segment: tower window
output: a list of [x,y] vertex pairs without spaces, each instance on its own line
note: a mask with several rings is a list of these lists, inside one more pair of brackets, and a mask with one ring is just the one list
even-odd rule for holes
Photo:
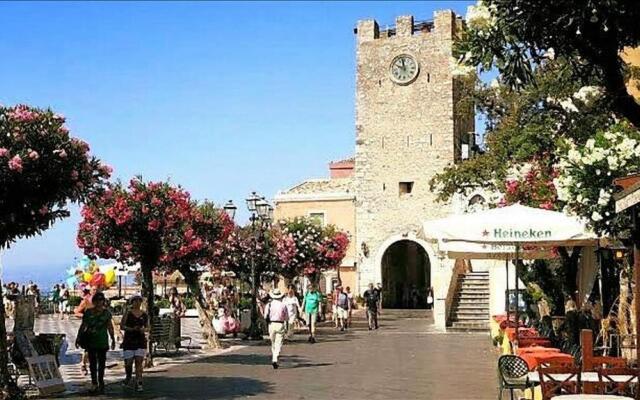
[[321,226],[325,226],[325,213],[323,212],[310,212],[308,215],[311,220],[313,220]]
[[414,182],[400,182],[399,185],[399,195],[401,196],[409,194],[411,194],[413,188]]

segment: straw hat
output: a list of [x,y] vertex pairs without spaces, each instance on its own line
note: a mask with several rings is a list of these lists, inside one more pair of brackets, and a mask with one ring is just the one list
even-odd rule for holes
[[272,299],[280,299],[284,296],[279,289],[275,289],[271,291],[269,295]]

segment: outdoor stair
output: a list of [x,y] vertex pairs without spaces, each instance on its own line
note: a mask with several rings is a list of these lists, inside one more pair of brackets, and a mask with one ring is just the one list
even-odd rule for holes
[[489,280],[488,272],[471,272],[459,276],[455,293],[451,307],[447,326],[447,330],[451,332],[471,332],[476,331],[487,332],[489,325],[489,301],[490,297]]

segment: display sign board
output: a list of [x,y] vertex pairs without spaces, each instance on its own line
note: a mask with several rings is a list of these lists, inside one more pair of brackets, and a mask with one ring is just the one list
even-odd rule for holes
[[40,355],[42,356],[28,357],[26,358],[29,368],[30,374],[34,381],[36,386],[39,390],[41,395],[49,395],[64,392],[65,388],[64,382],[55,361],[55,357],[52,355]]

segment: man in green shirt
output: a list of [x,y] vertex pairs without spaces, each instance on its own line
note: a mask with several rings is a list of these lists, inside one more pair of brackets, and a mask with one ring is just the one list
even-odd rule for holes
[[317,290],[314,284],[310,284],[308,287],[308,290],[304,297],[302,307],[303,311],[304,310],[309,328],[310,336],[308,341],[311,343],[315,343],[315,329],[318,313],[318,311],[321,299],[321,294]]

